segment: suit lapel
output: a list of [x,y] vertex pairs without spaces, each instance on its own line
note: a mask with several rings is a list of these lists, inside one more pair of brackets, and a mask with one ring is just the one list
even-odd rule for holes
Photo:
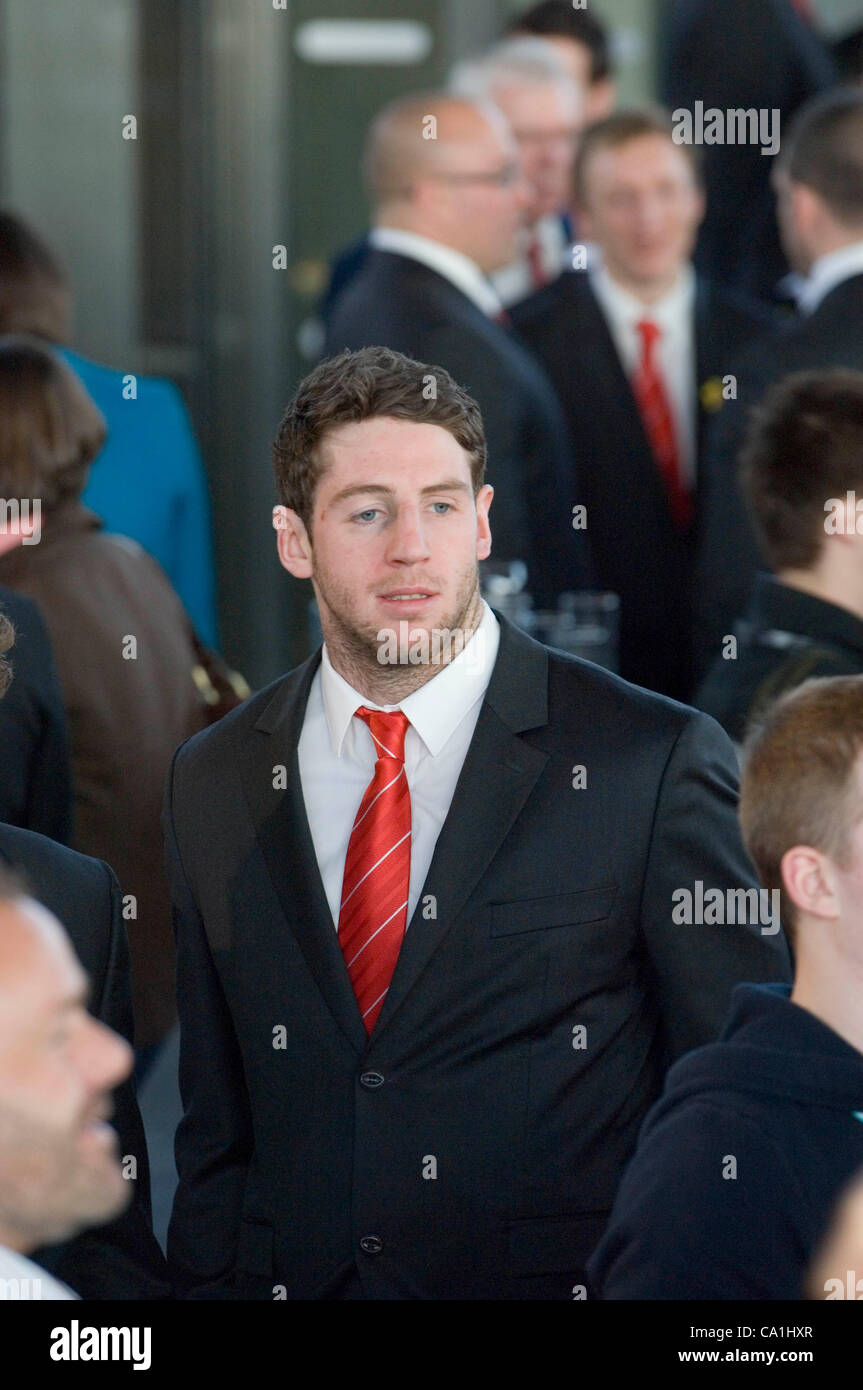
[[[320,659],[320,651],[286,680],[249,732],[241,771],[246,797],[255,825],[258,841],[285,916],[299,944],[311,972],[336,1022],[359,1052],[366,1047],[367,1037],[344,961],[322,883],[305,809],[298,764],[298,743],[311,684]],[[274,767],[285,766],[288,782],[284,789],[274,788]]]
[[[514,824],[549,757],[526,744],[516,735],[547,723],[547,651],[500,618],[501,642],[495,667],[447,817],[439,835],[425,884],[408,927],[392,982],[373,1035],[376,1041],[415,984],[448,933]],[[422,907],[433,898],[435,915],[426,917]]]

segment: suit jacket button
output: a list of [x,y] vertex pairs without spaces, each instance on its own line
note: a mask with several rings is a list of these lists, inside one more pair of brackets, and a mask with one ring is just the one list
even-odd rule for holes
[[380,1086],[384,1083],[384,1076],[380,1073],[376,1071],[366,1071],[360,1075],[360,1082],[362,1086],[368,1089],[374,1089]]
[[368,1255],[375,1255],[381,1252],[383,1248],[383,1243],[380,1237],[373,1235],[369,1235],[361,1238],[359,1242],[360,1247],[363,1252]]

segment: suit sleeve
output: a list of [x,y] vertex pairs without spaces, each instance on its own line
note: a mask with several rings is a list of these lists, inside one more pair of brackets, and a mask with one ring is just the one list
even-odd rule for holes
[[[38,1255],[39,1262],[86,1299],[164,1299],[169,1296],[166,1263],[152,1230],[149,1168],[146,1138],[131,1075],[114,1093],[114,1125],[117,1130],[121,1160],[135,1159],[136,1175],[132,1203],[122,1215],[106,1226],[85,1232],[58,1249]],[[133,1043],[133,1026],[129,950],[121,913],[121,893],[116,877],[107,865],[100,864],[105,880],[92,906],[94,920],[104,920],[100,937],[109,942],[100,994],[93,1000],[92,1011],[101,1021]]]
[[589,1264],[590,1289],[605,1300],[683,1300],[800,1298],[796,1273],[809,1263],[800,1227],[808,1205],[778,1143],[749,1119],[709,1101],[696,1101],[670,1114],[643,1139],[622,1181],[607,1231]]
[[719,889],[728,903],[726,889],[751,889],[758,884],[741,840],[737,820],[737,765],[733,746],[724,731],[708,716],[695,712],[680,732],[665,769],[659,792],[642,895],[641,918],[645,949],[655,977],[661,1025],[669,1062],[690,1049],[714,1041],[727,1017],[732,987],[740,982],[789,981],[790,963],[782,929],[772,932],[772,923],[716,924],[683,921],[686,900],[680,890],[691,893],[694,917],[698,880],[705,895],[709,889]]
[[168,1234],[168,1262],[176,1295],[183,1297],[213,1299],[232,1298],[235,1258],[248,1168],[253,1150],[252,1123],[242,1063],[231,1016],[198,906],[185,874],[179,842],[179,828],[190,810],[180,806],[176,790],[178,765],[184,753],[180,746],[169,773],[164,814],[167,874],[171,888],[177,953],[177,991],[181,1036],[179,1078],[184,1113],[175,1138],[175,1156],[179,1181]]

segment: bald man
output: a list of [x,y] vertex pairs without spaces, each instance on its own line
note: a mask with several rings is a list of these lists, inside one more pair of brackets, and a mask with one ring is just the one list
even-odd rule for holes
[[116,1133],[109,1123],[112,1112],[111,1091],[130,1074],[133,1053],[126,1041],[86,1012],[88,981],[57,918],[27,895],[21,881],[0,868],[0,1298],[71,1299],[77,1294],[26,1257],[39,1246],[64,1240],[89,1227],[101,1225],[125,1210],[133,1194],[119,1164]]
[[559,593],[586,583],[583,531],[572,529],[573,507],[579,503],[575,471],[560,406],[540,364],[512,333],[488,274],[514,261],[530,193],[521,171],[518,147],[502,113],[491,104],[440,94],[428,94],[392,102],[373,123],[365,154],[365,171],[376,214],[368,255],[331,310],[324,354],[376,345],[387,346],[416,359],[444,367],[478,401],[485,421],[488,445],[488,478],[495,490],[494,554],[497,559],[527,561],[530,590],[538,607],[554,606]]

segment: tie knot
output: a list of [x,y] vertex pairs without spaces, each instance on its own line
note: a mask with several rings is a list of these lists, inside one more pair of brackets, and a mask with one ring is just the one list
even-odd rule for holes
[[369,728],[374,742],[377,760],[392,758],[404,763],[404,743],[409,720],[400,710],[388,711],[371,710],[361,705],[355,712],[355,716],[365,722]]
[[649,355],[661,335],[661,331],[658,325],[654,321],[647,319],[643,319],[637,323],[637,329],[641,337],[645,356]]

